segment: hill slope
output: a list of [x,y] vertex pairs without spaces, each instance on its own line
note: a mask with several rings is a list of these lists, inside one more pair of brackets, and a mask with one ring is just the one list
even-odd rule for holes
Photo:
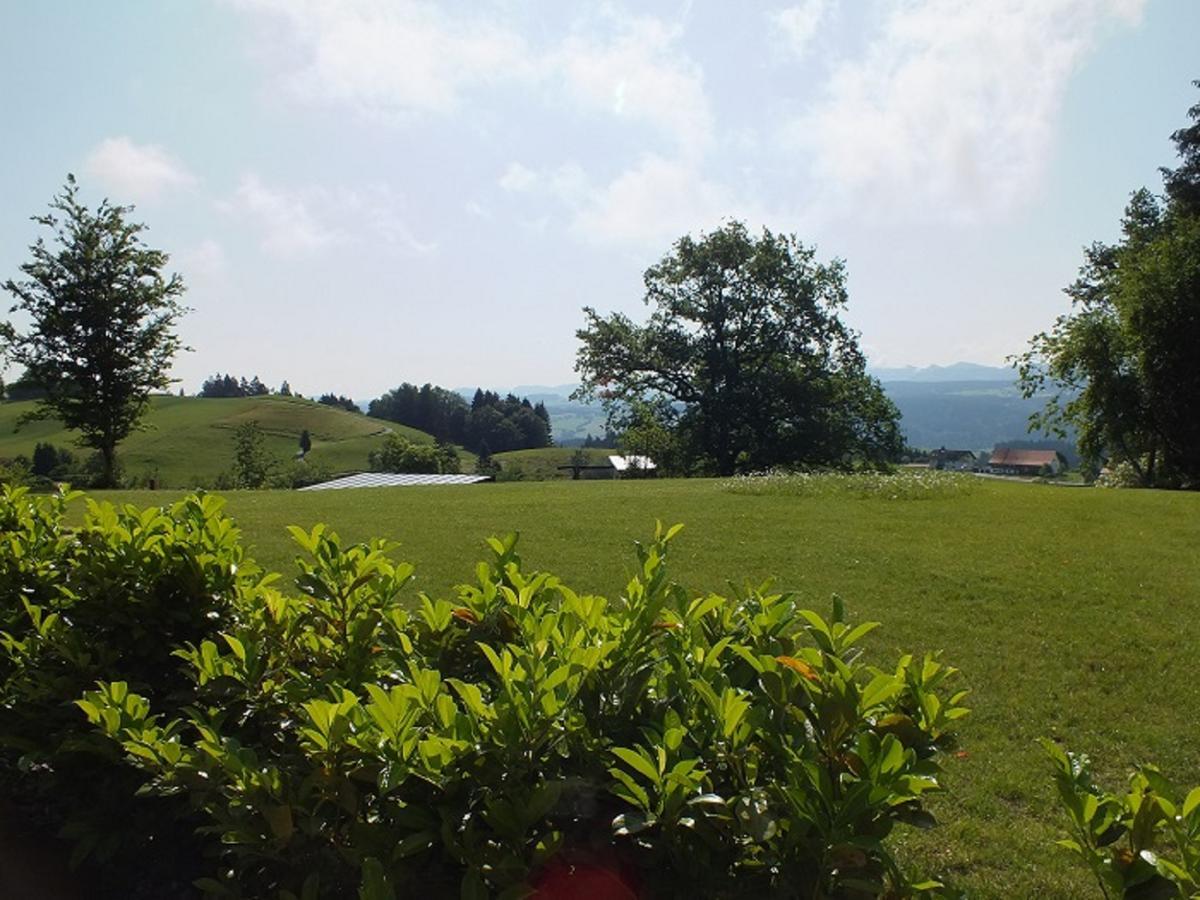
[[[408,427],[294,397],[206,398],[155,396],[144,422],[147,428],[128,437],[117,449],[127,479],[142,482],[153,476],[160,486],[185,487],[209,483],[231,467],[234,429],[245,422],[256,421],[265,434],[266,449],[282,461],[290,460],[299,448],[299,435],[307,428],[313,443],[308,460],[334,472],[366,469],[368,453],[381,444],[391,430],[421,443],[432,443],[432,436]],[[34,407],[33,401],[0,403],[0,459],[31,454],[36,443],[45,442],[70,449],[82,460],[90,452],[76,445],[77,433],[64,428],[59,420],[35,421],[15,432],[17,418]]]

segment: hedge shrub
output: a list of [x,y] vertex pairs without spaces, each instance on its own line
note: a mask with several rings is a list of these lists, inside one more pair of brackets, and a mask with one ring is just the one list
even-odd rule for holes
[[[931,826],[923,797],[940,787],[939,755],[950,745],[965,693],[947,688],[955,672],[935,657],[903,657],[885,671],[866,664],[858,645],[876,623],[850,624],[839,601],[828,619],[765,585],[724,596],[692,594],[669,577],[666,562],[678,525],[637,546],[638,570],[618,599],[579,593],[549,574],[523,570],[515,536],[489,540],[490,556],[448,600],[405,591],[413,570],[380,541],[344,547],[325,527],[291,530],[301,554],[293,590],[246,561],[233,527],[212,497],[191,497],[167,509],[139,511],[92,504],[78,532],[62,527],[65,498],[43,499],[8,490],[0,495],[0,518],[18,523],[0,546],[0,566],[18,579],[3,597],[3,739],[43,713],[58,717],[60,733],[88,745],[94,773],[140,772],[145,803],[161,802],[163,815],[146,817],[144,842],[163,841],[165,822],[186,823],[198,836],[186,845],[208,871],[196,883],[208,893],[230,897],[392,897],[415,891],[431,896],[549,896],[589,878],[625,895],[873,897],[938,893],[938,882],[908,877],[889,850],[887,838],[896,825]],[[56,767],[63,741],[39,750]]]

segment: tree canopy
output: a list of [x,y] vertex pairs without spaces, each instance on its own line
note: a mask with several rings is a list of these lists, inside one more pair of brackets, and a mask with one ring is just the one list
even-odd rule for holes
[[139,238],[146,226],[127,221],[132,208],[104,202],[93,212],[78,200],[76,179],[69,175],[64,189],[50,202],[50,212],[32,219],[51,231],[50,243],[40,236],[30,248],[31,259],[20,267],[25,279],[4,281],[3,288],[16,298],[10,313],[21,312],[30,322],[24,332],[11,322],[0,324],[0,339],[8,356],[25,367],[26,377],[46,390],[30,418],[56,417],[80,433],[80,443],[97,450],[102,459],[102,483],[111,486],[115,477],[115,447],[136,428],[148,404],[150,391],[169,387],[168,367],[181,344],[173,329],[184,310],[178,300],[185,288],[179,275],[163,276],[168,254],[146,247]]
[[1200,297],[1200,103],[1188,111],[1194,124],[1173,134],[1182,163],[1178,169],[1163,169],[1166,196],[1160,197],[1143,188],[1133,194],[1123,216],[1121,241],[1112,245],[1097,242],[1084,250],[1085,260],[1077,280],[1065,290],[1072,300],[1072,311],[1059,317],[1051,329],[1034,336],[1027,351],[1014,360],[1025,396],[1031,397],[1045,391],[1050,395],[1043,410],[1031,419],[1031,428],[1062,435],[1069,425],[1078,431],[1080,454],[1094,467],[1105,457],[1128,466],[1142,485],[1200,488]]
[[429,433],[441,441],[457,443],[477,452],[485,445],[493,452],[551,446],[550,416],[543,403],[532,404],[528,398],[519,398],[512,394],[502,397],[494,392],[477,389],[470,404],[457,392],[426,383],[420,387],[406,382],[370,403],[368,410],[370,416],[397,422]]
[[790,465],[842,465],[858,461],[882,462],[901,450],[898,414],[877,381],[867,375],[856,334],[838,318],[847,301],[844,262],[818,263],[815,252],[793,237],[765,230],[756,239],[741,223],[733,222],[712,233],[678,239],[671,253],[645,272],[645,302],[653,311],[644,325],[617,312],[606,317],[587,307],[575,367],[581,378],[580,398],[601,397],[612,414],[642,402],[661,412],[690,468],[722,474]]
[[228,374],[217,373],[205,380],[198,395],[202,398],[235,398],[265,396],[270,394],[269,388],[255,375],[249,381],[244,377],[238,378]]

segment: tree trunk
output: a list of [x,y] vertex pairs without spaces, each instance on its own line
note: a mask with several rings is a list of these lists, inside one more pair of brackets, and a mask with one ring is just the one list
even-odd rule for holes
[[105,488],[112,488],[116,487],[115,480],[115,446],[109,443],[107,443],[100,448],[103,464],[100,487]]

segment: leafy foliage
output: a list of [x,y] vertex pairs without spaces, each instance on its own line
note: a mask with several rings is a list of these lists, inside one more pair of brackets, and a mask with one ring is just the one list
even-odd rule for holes
[[460,472],[460,462],[456,449],[451,445],[439,443],[432,445],[413,442],[398,434],[388,434],[383,446],[369,453],[369,464],[373,471],[404,473],[441,474],[456,474]]
[[34,449],[31,461],[31,473],[35,476],[51,477],[60,475],[70,469],[75,463],[75,455],[65,448],[59,448],[47,442],[39,442]]
[[360,413],[361,411],[355,401],[348,397],[331,393],[321,394],[317,402],[326,405],[332,406],[353,413]]
[[[1141,485],[1200,487],[1200,363],[1194,349],[1200,341],[1200,182],[1196,169],[1200,123],[1174,135],[1184,163],[1177,171],[1164,170],[1167,198],[1163,201],[1144,189],[1134,192],[1124,214],[1121,243],[1088,247],[1078,280],[1067,289],[1074,311],[1058,318],[1050,330],[1032,337],[1029,350],[1014,360],[1026,398],[1054,387],[1043,411],[1031,418],[1030,427],[1061,435],[1071,426],[1078,431],[1080,452],[1095,469],[1104,455],[1132,467]],[[1200,119],[1200,104],[1189,111],[1193,119]]]
[[901,449],[896,410],[876,380],[868,376],[856,336],[838,317],[847,300],[843,262],[824,264],[794,237],[764,231],[756,240],[736,221],[699,238],[682,237],[671,253],[645,272],[646,302],[653,310],[647,323],[639,326],[620,313],[603,318],[587,307],[576,366],[583,384],[577,396],[602,396],[610,410],[638,401],[668,401],[682,410],[676,430],[680,442],[701,469],[724,475],[782,465],[844,463],[855,458],[883,462]]
[[50,203],[51,211],[33,220],[52,231],[52,246],[40,238],[30,247],[31,260],[20,267],[25,280],[7,280],[2,285],[16,300],[11,312],[21,311],[30,318],[30,330],[21,334],[10,322],[0,324],[0,339],[12,359],[25,367],[25,377],[46,390],[30,418],[56,417],[80,432],[80,443],[99,452],[103,460],[102,486],[115,484],[115,446],[135,429],[146,410],[151,390],[168,388],[170,362],[182,345],[172,329],[185,310],[178,301],[185,288],[178,274],[165,279],[162,272],[168,260],[166,253],[144,247],[139,236],[146,226],[126,221],[132,207],[112,206],[105,200],[93,213],[78,200],[75,179],[69,175],[65,187]]
[[238,488],[257,489],[264,487],[278,466],[278,460],[266,449],[263,433],[256,420],[240,423],[236,428],[234,436],[234,455],[232,471],[233,486]]
[[76,859],[90,855],[117,860],[111,870],[148,873],[167,892],[174,878],[192,873],[202,857],[185,802],[145,798],[135,792],[143,779],[107,741],[98,741],[71,703],[100,680],[118,679],[171,711],[195,695],[171,654],[175,647],[215,635],[234,595],[253,592],[261,576],[240,549],[238,532],[215,497],[190,497],[164,509],[117,508],[88,501],[82,525],[71,530],[63,523],[70,494],[34,497],[22,489],[0,487],[0,776],[7,798],[56,823],[76,842]]
[[270,394],[270,390],[255,374],[249,381],[245,377],[237,378],[231,375],[218,373],[206,379],[203,384],[198,396],[204,398],[235,398],[261,396],[266,396]]
[[401,423],[427,432],[444,442],[454,442],[480,452],[486,445],[491,453],[543,447],[551,445],[550,416],[543,403],[534,404],[510,394],[502,398],[494,392],[477,389],[469,406],[459,393],[426,383],[420,387],[406,382],[370,403],[368,415]]
[[1130,775],[1128,793],[1111,794],[1094,785],[1088,756],[1067,752],[1051,741],[1042,742],[1054,765],[1054,778],[1061,804],[1071,818],[1072,836],[1056,843],[1080,858],[1090,868],[1105,898],[1200,898],[1200,786],[1184,795],[1152,765],[1141,765]]
[[830,621],[765,586],[731,597],[691,595],[667,577],[665,558],[678,526],[639,546],[637,572],[618,601],[576,593],[549,574],[523,572],[513,536],[488,541],[493,555],[450,602],[421,595],[415,614],[399,598],[413,567],[391,562],[381,542],[346,548],[322,526],[291,532],[304,554],[295,598],[265,586],[245,591],[222,634],[179,650],[195,685],[196,702],[162,713],[122,682],[103,683],[79,706],[147,772],[154,793],[186,792],[222,836],[223,858],[203,887],[219,895],[345,896],[357,887],[368,897],[417,886],[431,894],[522,896],[572,869],[601,870],[647,892],[842,897],[933,891],[937,883],[910,884],[883,843],[895,824],[931,825],[922,798],[940,787],[937,757],[966,708],[944,688],[953,671],[934,658],[903,657],[891,671],[868,667],[856,646],[875,624],[849,625],[839,602]]

